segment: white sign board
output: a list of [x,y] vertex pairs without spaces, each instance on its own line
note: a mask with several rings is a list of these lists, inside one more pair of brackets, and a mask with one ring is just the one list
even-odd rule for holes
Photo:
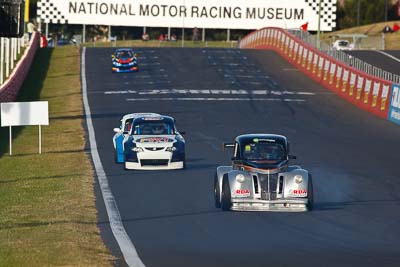
[[321,1],[321,31],[331,31],[336,25],[336,0],[227,0],[39,0],[37,13],[39,18],[47,23],[128,26],[168,27],[181,28],[192,28],[249,29],[259,29],[265,27],[278,27],[292,29],[299,29],[301,25],[308,22],[308,30],[314,31],[318,30],[318,6]]
[[36,102],[15,102],[1,103],[1,127],[10,126],[36,125],[49,125],[48,106],[48,101],[38,101]]

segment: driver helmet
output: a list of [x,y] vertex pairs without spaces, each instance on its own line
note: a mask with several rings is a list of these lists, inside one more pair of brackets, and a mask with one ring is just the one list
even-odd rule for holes
[[154,125],[152,129],[153,134],[164,134],[165,130],[165,127],[162,125]]

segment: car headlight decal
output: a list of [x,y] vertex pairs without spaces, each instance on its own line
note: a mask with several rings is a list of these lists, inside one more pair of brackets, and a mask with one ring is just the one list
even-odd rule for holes
[[174,147],[168,147],[167,146],[166,151],[171,152],[173,152],[177,150],[177,148],[173,146]]
[[237,182],[242,183],[245,181],[245,176],[241,173],[240,173],[235,176],[237,177],[235,177]]
[[301,175],[295,175],[294,177],[294,181],[298,184],[302,183],[303,181],[303,176]]
[[139,147],[134,147],[133,146],[132,151],[137,152],[143,152],[144,151],[143,148]]

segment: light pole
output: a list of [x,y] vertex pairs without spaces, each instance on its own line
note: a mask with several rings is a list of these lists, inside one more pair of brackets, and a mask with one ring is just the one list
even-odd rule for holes
[[388,0],[385,0],[385,13],[384,17],[385,19],[385,23],[388,19]]
[[184,47],[184,43],[185,33],[184,29],[185,31],[185,21],[186,9],[186,5],[185,0],[183,0],[183,7],[185,11],[183,15],[182,22],[182,36],[181,47]]
[[360,24],[360,4],[361,0],[358,0],[357,5],[357,26],[361,25]]
[[317,37],[317,48],[320,49],[320,33],[321,17],[321,4],[322,0],[319,0],[318,9],[318,22]]

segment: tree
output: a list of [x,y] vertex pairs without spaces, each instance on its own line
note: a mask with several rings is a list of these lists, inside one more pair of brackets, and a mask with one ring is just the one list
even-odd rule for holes
[[[340,29],[357,26],[357,20],[358,12],[360,12],[360,25],[364,25],[382,21],[384,21],[385,17],[385,4],[387,0],[376,0],[372,1],[368,0],[345,0],[343,5],[339,5],[337,13],[337,21],[338,29]],[[391,0],[389,3],[389,10],[392,10],[394,5]],[[360,8],[358,10],[358,4],[360,4]],[[391,17],[389,11],[389,20]]]

